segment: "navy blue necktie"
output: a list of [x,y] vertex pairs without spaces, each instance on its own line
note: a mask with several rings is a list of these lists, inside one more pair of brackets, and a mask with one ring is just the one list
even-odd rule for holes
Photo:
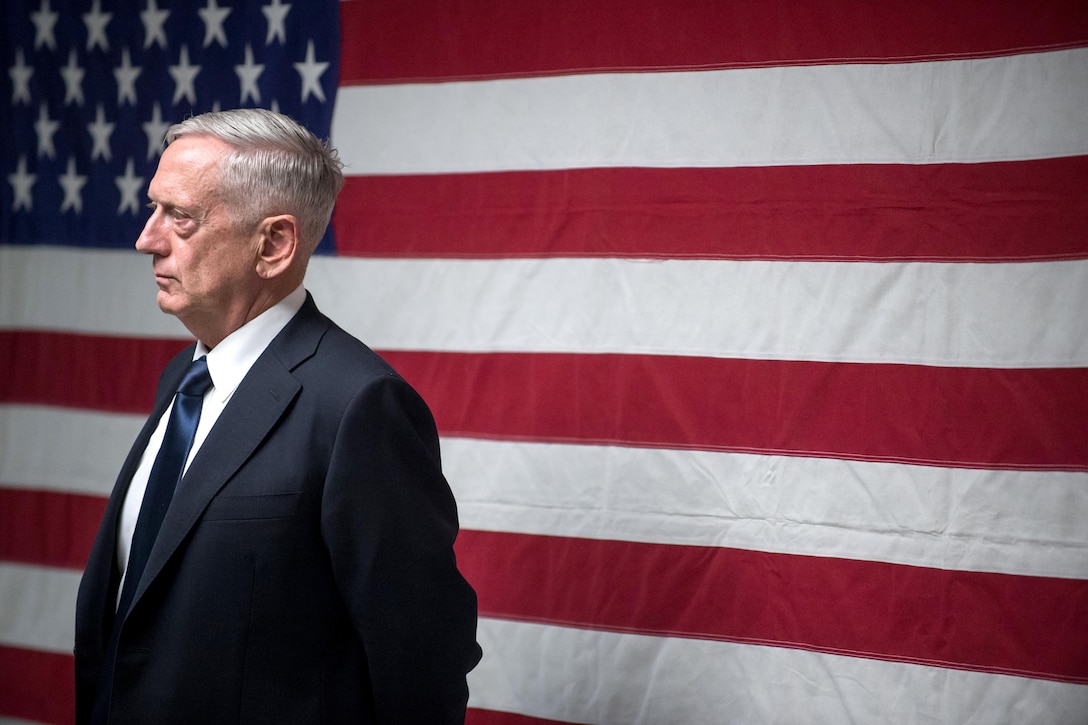
[[133,536],[121,594],[109,639],[106,644],[105,658],[92,713],[92,722],[96,725],[106,722],[109,710],[120,628],[137,588],[155,540],[185,466],[200,417],[204,394],[212,383],[205,357],[201,356],[190,365],[178,388],[163,440],[152,467]]
[[163,440],[151,471],[133,536],[122,591],[117,610],[118,621],[123,618],[131,602],[161,525],[183,472],[199,421],[204,394],[212,383],[204,356],[192,362],[178,388]]

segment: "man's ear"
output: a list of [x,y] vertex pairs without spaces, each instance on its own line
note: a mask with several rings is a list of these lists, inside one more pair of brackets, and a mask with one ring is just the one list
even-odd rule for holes
[[261,278],[268,279],[278,276],[291,267],[299,249],[299,223],[293,215],[285,214],[264,218],[258,228],[257,273]]

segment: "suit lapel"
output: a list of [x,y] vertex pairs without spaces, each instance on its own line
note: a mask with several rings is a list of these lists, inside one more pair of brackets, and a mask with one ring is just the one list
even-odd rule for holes
[[317,311],[309,295],[302,309],[272,342],[245,376],[194,458],[178,487],[161,527],[130,609],[135,607],[145,591],[199,520],[209,503],[259,446],[283,415],[302,387],[290,371],[313,353],[330,322]]

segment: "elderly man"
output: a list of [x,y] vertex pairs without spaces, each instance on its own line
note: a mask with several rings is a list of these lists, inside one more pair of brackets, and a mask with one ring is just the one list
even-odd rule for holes
[[81,722],[198,723],[462,723],[468,696],[466,675],[478,661],[475,593],[458,572],[452,547],[458,528],[455,502],[441,471],[437,433],[430,412],[415,391],[382,359],[323,315],[302,285],[307,263],[328,224],[343,179],[336,153],[288,118],[267,111],[241,110],[200,115],[173,126],[149,191],[151,214],[135,248],[151,257],[160,309],[177,317],[197,339],[162,372],[155,407],[119,473],[80,585],[76,618],[77,721]]

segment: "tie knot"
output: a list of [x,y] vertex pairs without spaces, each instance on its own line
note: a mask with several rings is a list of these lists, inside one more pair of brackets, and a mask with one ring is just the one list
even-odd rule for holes
[[192,362],[181,382],[178,388],[178,392],[189,395],[197,395],[202,396],[212,384],[212,382],[205,355]]

